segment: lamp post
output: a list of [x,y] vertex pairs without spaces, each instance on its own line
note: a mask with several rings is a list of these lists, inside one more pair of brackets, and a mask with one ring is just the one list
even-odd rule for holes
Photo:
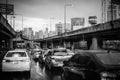
[[72,4],[65,4],[64,7],[64,29],[66,33],[66,12],[67,6],[72,6]]
[[7,12],[8,8],[7,10],[8,3],[8,0],[6,0],[6,24],[7,22]]

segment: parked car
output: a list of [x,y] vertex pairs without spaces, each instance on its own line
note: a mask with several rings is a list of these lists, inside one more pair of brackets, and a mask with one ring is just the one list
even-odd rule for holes
[[68,61],[64,61],[63,74],[63,79],[68,80],[75,80],[73,79],[78,80],[120,80],[120,52],[112,51],[106,51],[100,50],[102,51],[83,51],[78,53],[71,57]]
[[46,67],[47,65],[49,69],[52,69],[54,67],[62,67],[63,65],[63,61],[68,60],[73,54],[70,53],[66,50],[68,49],[63,48],[59,48],[57,49],[53,49],[48,51],[46,55],[45,61]]
[[2,61],[2,71],[5,72],[28,72],[29,76],[30,75],[31,65],[31,60],[28,52],[26,51],[28,50],[22,49],[14,49],[16,50],[11,50],[6,53]]

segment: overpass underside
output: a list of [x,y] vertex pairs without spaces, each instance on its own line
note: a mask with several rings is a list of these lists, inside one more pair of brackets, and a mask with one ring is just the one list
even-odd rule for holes
[[13,45],[12,44],[12,40],[14,36],[15,38],[15,32],[11,27],[4,17],[0,14],[0,53],[6,52],[7,50],[11,49]]

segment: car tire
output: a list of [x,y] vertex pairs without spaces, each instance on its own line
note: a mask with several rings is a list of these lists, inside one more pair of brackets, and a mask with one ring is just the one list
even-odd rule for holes
[[61,80],[66,80],[63,72],[61,75]]
[[31,75],[31,72],[30,71],[26,71],[25,74],[27,76],[24,76],[28,79],[30,79]]

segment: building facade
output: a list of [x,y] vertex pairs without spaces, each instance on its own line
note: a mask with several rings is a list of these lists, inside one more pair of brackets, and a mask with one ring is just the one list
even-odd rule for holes
[[[102,21],[103,23],[108,21],[115,20],[119,18],[120,18],[120,5],[114,4],[112,4],[111,1],[112,0],[102,0]],[[111,7],[111,3],[112,5]]]
[[39,32],[35,32],[34,39],[43,39],[43,31],[41,30],[37,31]]
[[43,38],[49,37],[49,35],[48,28],[45,29],[47,30],[45,30]]
[[57,35],[62,34],[64,29],[63,27],[65,26],[60,22],[57,24],[55,24],[55,30]]

